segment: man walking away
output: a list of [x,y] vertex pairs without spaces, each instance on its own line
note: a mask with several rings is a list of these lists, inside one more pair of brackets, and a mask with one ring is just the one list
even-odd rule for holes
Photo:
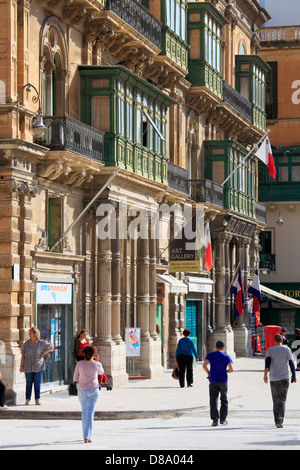
[[[228,373],[233,372],[232,359],[228,355],[224,353],[225,345],[223,341],[216,341],[216,351],[208,354],[205,359],[203,366],[203,368],[208,375],[209,382],[210,408],[210,414],[212,421],[212,426],[218,426],[220,418],[220,424],[228,424],[227,420],[228,410],[228,401],[227,397],[228,385]],[[218,399],[220,393],[221,406],[219,415],[218,406]],[[208,369],[208,364],[210,364],[210,369]]]
[[276,334],[274,340],[276,345],[268,349],[265,363],[264,382],[268,384],[268,372],[269,374],[270,384],[273,403],[273,411],[275,424],[277,428],[282,428],[285,412],[285,407],[289,385],[289,367],[292,375],[291,383],[296,383],[296,373],[292,353],[289,347],[283,345],[283,338],[280,334]]

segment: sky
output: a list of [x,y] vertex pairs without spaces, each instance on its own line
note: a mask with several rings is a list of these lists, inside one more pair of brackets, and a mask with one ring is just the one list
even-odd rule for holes
[[281,26],[296,25],[300,25],[300,0],[259,0],[259,2],[268,12],[272,18],[265,26]]

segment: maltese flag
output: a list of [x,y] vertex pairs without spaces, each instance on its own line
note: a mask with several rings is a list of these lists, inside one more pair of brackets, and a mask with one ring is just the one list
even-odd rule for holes
[[262,144],[257,151],[255,155],[268,167],[269,173],[272,178],[275,179],[276,173],[276,171],[273,156],[272,149],[270,141],[268,137],[266,137]]
[[242,279],[241,269],[239,267],[239,271],[237,276],[233,283],[231,288],[230,291],[232,294],[236,295],[236,307],[235,316],[239,317],[238,316],[243,314],[243,305],[245,301],[244,291]]
[[213,265],[212,260],[212,251],[211,240],[209,224],[208,222],[205,227],[205,267],[207,271],[210,271]]

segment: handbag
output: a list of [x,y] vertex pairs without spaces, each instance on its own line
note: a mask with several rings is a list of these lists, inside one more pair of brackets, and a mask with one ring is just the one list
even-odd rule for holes
[[77,387],[76,383],[71,383],[68,388],[69,397],[70,396],[77,396]]
[[178,380],[179,378],[179,371],[178,367],[174,367],[172,374],[172,378]]

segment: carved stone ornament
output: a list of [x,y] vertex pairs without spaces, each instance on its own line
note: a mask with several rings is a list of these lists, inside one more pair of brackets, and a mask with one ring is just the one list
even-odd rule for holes
[[39,243],[35,246],[35,250],[38,251],[47,251],[48,249],[47,235],[45,230],[43,230],[42,233],[42,235],[38,242]]

